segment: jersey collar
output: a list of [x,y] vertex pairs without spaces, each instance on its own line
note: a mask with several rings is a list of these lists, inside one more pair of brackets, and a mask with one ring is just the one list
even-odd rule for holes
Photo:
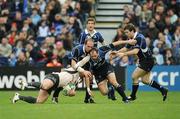
[[91,37],[95,35],[95,34],[98,32],[94,29],[92,34],[89,33],[87,29],[85,29],[85,33],[88,34],[90,34]]

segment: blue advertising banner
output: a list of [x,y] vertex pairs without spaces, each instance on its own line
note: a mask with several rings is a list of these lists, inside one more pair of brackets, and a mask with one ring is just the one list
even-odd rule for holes
[[[152,70],[152,72],[150,78],[151,80],[155,80],[156,81],[163,86],[168,88],[171,91],[180,91],[180,66],[154,66]],[[132,86],[132,79],[131,77],[133,72],[136,67],[137,66],[129,66],[127,67],[126,76],[126,88],[127,90],[131,90]],[[140,84],[139,90],[146,91],[155,91],[155,89],[154,89],[149,86],[145,85],[142,82],[141,84],[141,79],[139,79],[140,83],[139,86]]]

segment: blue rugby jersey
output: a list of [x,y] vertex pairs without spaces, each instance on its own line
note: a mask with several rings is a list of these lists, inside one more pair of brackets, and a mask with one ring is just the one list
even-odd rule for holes
[[72,59],[76,61],[77,62],[84,58],[84,57],[88,55],[89,54],[85,52],[85,48],[84,45],[81,44],[73,48],[71,54],[71,58],[69,59]]
[[101,44],[104,40],[101,34],[95,30],[94,29],[94,33],[92,34],[88,33],[88,31],[86,28],[85,31],[81,33],[79,40],[80,45],[81,44],[84,44],[85,40],[89,38],[92,38],[94,41],[94,47],[97,47],[99,41]]
[[91,59],[90,60],[90,65],[92,70],[96,70],[100,68],[102,68],[103,71],[104,66],[111,65],[106,61],[105,56],[108,51],[109,53],[109,51],[114,49],[115,48],[113,44],[111,44],[103,46],[98,49],[99,55],[98,59],[95,61]]
[[126,48],[131,49],[138,48],[139,50],[138,54],[137,55],[139,59],[139,61],[150,59],[152,58],[152,53],[148,47],[146,43],[146,41],[144,35],[143,35],[139,33],[135,32],[134,39],[138,42],[134,45],[127,44],[126,47]]

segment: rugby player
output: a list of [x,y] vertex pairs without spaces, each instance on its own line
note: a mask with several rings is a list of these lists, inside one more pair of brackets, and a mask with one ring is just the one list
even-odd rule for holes
[[[85,77],[90,77],[92,72],[86,71],[80,66],[82,66],[88,61],[90,57],[85,57],[80,61],[72,68],[65,69],[64,71],[60,72],[54,72],[46,75],[44,79],[41,83],[40,86],[40,90],[37,98],[36,98],[29,96],[23,96],[18,93],[15,93],[14,97],[12,98],[12,102],[15,103],[19,100],[21,100],[30,103],[44,103],[48,98],[52,91],[60,87],[65,88],[71,83],[72,84],[73,82],[74,86],[79,80],[79,75],[81,75]],[[75,88],[73,88],[67,92],[67,95],[70,96],[74,96],[75,94]],[[88,93],[91,95],[91,94],[90,90]],[[88,86],[87,84],[87,88],[89,88]]]
[[125,34],[127,35],[129,39],[134,39],[136,42],[136,44],[134,45],[127,44],[127,45],[118,51],[116,55],[117,55],[121,58],[124,56],[137,55],[139,62],[137,67],[134,71],[132,75],[133,84],[132,85],[132,91],[129,97],[127,98],[130,100],[135,100],[136,98],[136,94],[138,90],[139,84],[139,78],[142,78],[142,83],[143,83],[150,86],[151,87],[156,89],[160,91],[162,95],[163,99],[163,101],[165,101],[167,97],[168,90],[159,84],[155,81],[154,80],[150,80],[150,74],[152,69],[154,65],[154,61],[152,55],[152,53],[148,47],[145,40],[145,37],[141,34],[137,32],[136,31],[135,26],[132,24],[128,24],[124,29]]
[[[108,94],[108,90],[107,83],[108,82],[113,85],[116,90],[120,95],[122,97],[122,101],[125,103],[128,103],[128,100],[125,93],[124,94],[124,90],[121,85],[117,82],[116,78],[112,65],[109,63],[112,61],[108,62],[106,61],[105,56],[107,52],[113,49],[114,49],[114,47],[120,44],[128,43],[133,44],[134,44],[134,41],[132,40],[127,42],[123,41],[118,41],[105,46],[100,47],[99,49],[97,48],[92,48],[92,50],[90,52],[90,68],[93,73],[94,76],[97,83],[99,89],[102,95],[106,95]],[[112,60],[112,58],[109,59]]]
[[[89,38],[93,39],[94,43],[94,47],[98,47],[98,42],[99,42],[103,45],[105,45],[104,39],[100,33],[95,30],[95,19],[93,18],[88,18],[87,21],[86,25],[86,29],[82,32],[80,36],[79,41],[80,44],[84,44],[85,40]],[[113,85],[112,87],[109,83],[108,88],[110,90],[108,94],[108,98],[114,100],[116,100],[114,93],[114,90]],[[87,103],[89,102],[94,103],[94,100],[90,98],[90,97],[87,91],[86,90],[86,94],[85,97],[84,102]],[[91,89],[92,89],[92,85],[93,83],[91,79],[90,88]],[[87,69],[90,67],[86,66]]]

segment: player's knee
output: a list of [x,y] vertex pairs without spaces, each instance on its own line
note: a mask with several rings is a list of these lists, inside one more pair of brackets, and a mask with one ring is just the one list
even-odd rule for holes
[[42,84],[41,87],[41,89],[46,90],[50,89],[50,86],[47,84]]
[[46,101],[38,99],[37,99],[36,102],[38,104],[42,104]]
[[133,81],[138,80],[138,79],[136,75],[132,75],[132,77],[131,77]]
[[108,90],[101,90],[101,94],[105,96],[106,95],[108,94]]
[[151,81],[143,79],[142,82],[143,83],[147,85],[151,83],[149,82]]

